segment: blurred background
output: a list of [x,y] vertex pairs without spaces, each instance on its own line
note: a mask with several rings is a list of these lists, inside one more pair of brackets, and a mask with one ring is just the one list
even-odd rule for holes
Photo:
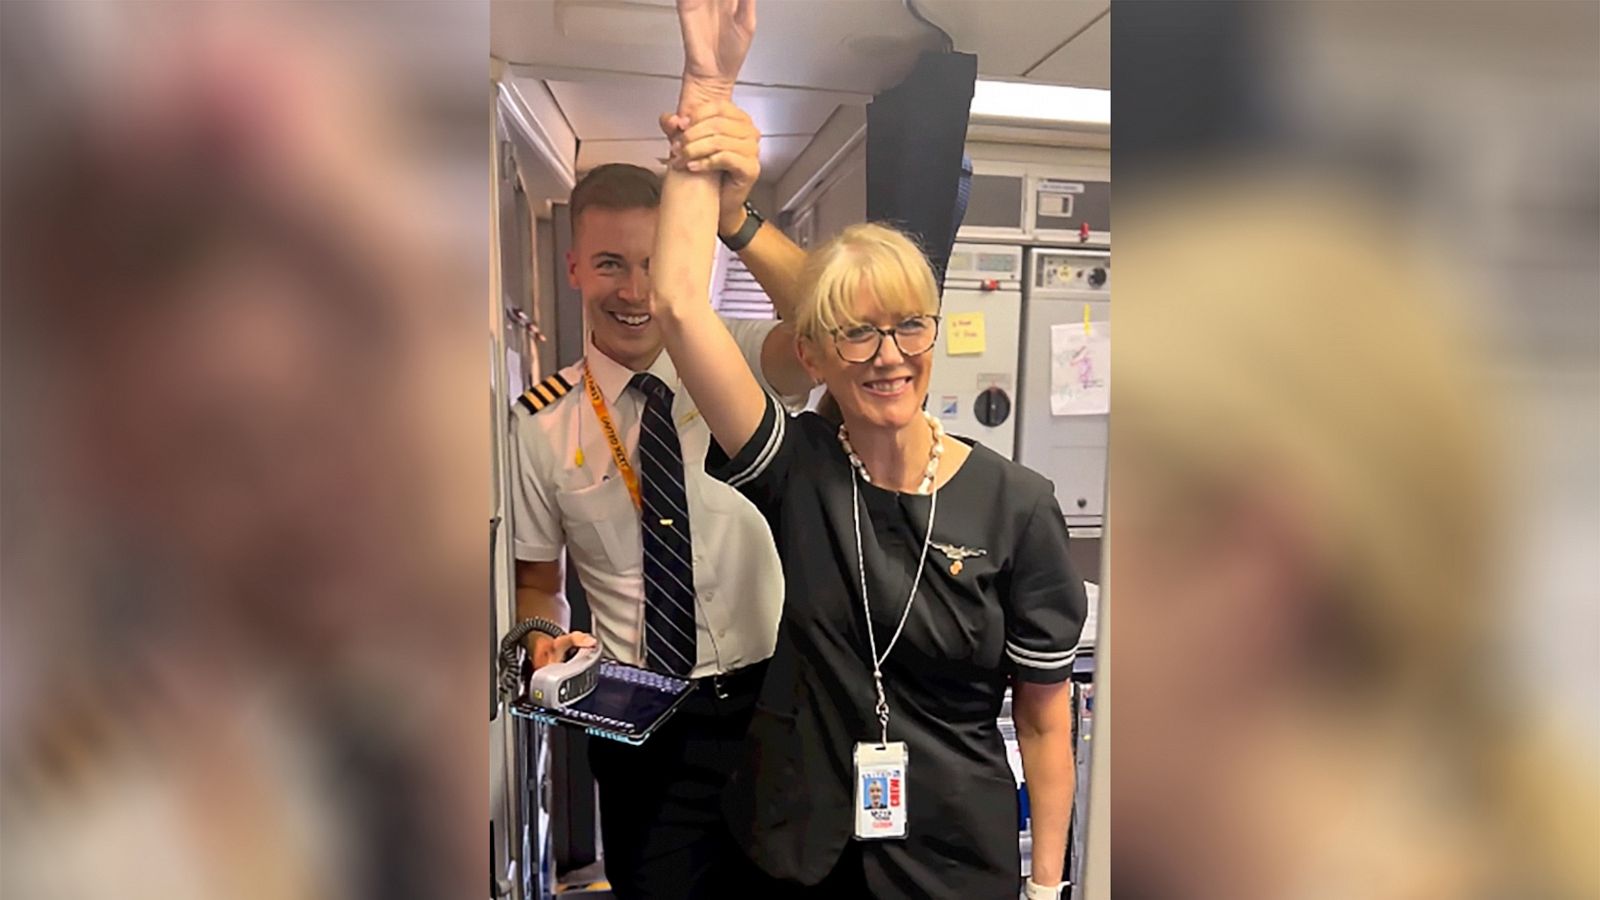
[[[1600,7],[1593,3],[1136,3],[1087,15],[1067,43],[1110,29],[1121,223],[1118,374],[1110,446],[1111,605],[1116,611],[1111,870],[1120,897],[1600,897],[1600,555]],[[488,4],[10,3],[0,4],[3,212],[0,474],[0,895],[24,897],[433,897],[481,884],[487,829],[484,619],[490,436],[484,429],[489,176]],[[819,114],[773,107],[799,124],[772,131],[767,203],[821,190],[782,176],[819,136],[842,146],[860,123],[834,119],[841,101]],[[585,92],[571,59],[532,59],[550,36],[512,29],[501,49],[511,86]],[[590,147],[635,137],[600,119],[572,121]],[[864,77],[822,86],[862,95],[885,86]]]
[[1592,3],[1128,3],[1114,5],[1112,69],[1118,84],[1112,147],[1119,167],[1119,348],[1110,462],[1111,609],[1115,609],[1110,877],[1119,897],[1600,897],[1600,610],[1600,48],[1600,7]]
[[0,809],[4,809],[0,893],[8,897],[440,897],[483,882],[487,832],[484,633],[489,445],[483,329],[488,282],[487,4],[212,4],[0,3],[0,79],[4,93],[3,613],[0,620]]

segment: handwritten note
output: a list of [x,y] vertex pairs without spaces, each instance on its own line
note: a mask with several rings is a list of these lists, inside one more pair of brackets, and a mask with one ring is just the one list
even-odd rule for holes
[[983,354],[986,350],[985,318],[983,312],[970,312],[951,315],[947,321],[947,352],[950,356]]
[[1051,411],[1054,416],[1105,414],[1109,412],[1110,382],[1110,324],[1097,321],[1088,334],[1081,323],[1053,325],[1051,329],[1052,356],[1051,361]]

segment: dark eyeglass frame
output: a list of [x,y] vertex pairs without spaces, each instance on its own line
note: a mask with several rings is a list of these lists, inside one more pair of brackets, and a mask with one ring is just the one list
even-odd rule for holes
[[[873,343],[871,352],[864,359],[856,360],[846,357],[843,352],[842,329],[834,329],[829,333],[834,340],[835,350],[841,360],[850,364],[869,364],[881,351],[882,343],[885,336],[893,340],[898,351],[904,356],[909,358],[922,355],[930,351],[936,345],[942,316],[937,314],[922,314],[906,318],[892,328],[880,328],[865,323],[854,327],[866,327],[877,333],[877,340]],[[931,321],[933,334],[927,347],[915,352],[908,352],[900,345],[897,330],[899,326],[916,319],[926,319]]]

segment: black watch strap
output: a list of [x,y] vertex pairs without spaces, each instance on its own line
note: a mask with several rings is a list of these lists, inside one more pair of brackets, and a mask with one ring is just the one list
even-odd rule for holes
[[751,242],[765,220],[748,200],[743,205],[746,216],[742,225],[736,233],[730,236],[724,237],[719,234],[719,238],[728,249],[736,253],[743,250]]

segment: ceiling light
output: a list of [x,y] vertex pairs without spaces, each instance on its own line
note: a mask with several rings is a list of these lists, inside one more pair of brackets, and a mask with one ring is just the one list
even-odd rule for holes
[[1110,126],[1110,90],[1073,87],[1035,83],[978,79],[975,85],[970,114],[973,119],[1023,120],[1033,122],[1052,122]]

